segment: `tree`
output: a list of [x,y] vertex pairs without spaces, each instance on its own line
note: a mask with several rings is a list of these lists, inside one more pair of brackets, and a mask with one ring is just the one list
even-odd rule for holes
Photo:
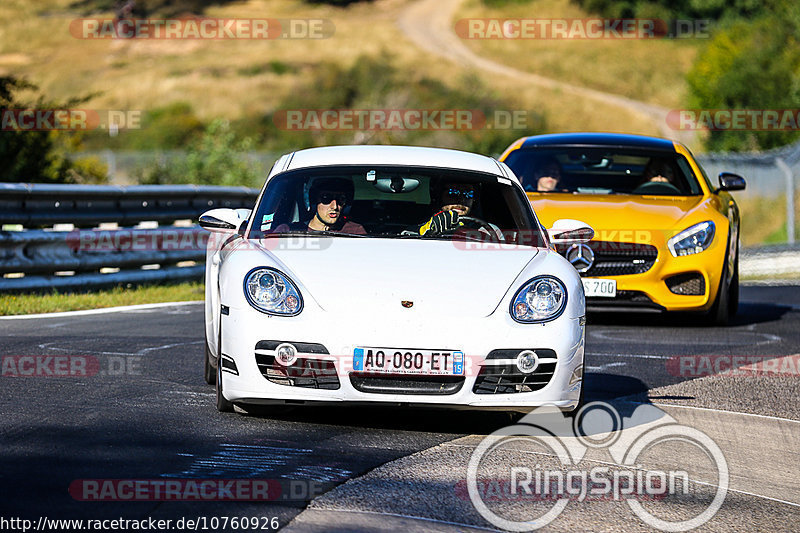
[[[796,9],[788,8],[782,12],[764,16],[752,22],[737,22],[718,32],[698,57],[687,77],[690,93],[689,107],[711,109],[792,110],[800,107],[800,18],[791,16]],[[800,136],[795,128],[787,131],[748,131],[712,130],[707,143],[709,150],[722,151],[733,151],[766,149],[788,144]]]

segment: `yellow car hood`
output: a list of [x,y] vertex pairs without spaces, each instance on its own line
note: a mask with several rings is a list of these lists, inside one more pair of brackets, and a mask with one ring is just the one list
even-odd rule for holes
[[634,242],[662,241],[663,237],[645,236],[644,232],[657,232],[662,235],[673,235],[676,230],[684,229],[686,223],[680,223],[689,213],[697,210],[700,205],[709,201],[702,196],[658,196],[572,194],[550,193],[546,195],[531,193],[528,196],[541,223],[548,229],[558,219],[577,219],[590,225],[595,231],[595,240]]

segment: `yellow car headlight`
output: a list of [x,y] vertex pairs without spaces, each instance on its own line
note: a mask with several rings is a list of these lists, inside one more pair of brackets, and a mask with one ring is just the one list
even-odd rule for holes
[[694,225],[682,231],[668,240],[667,245],[672,255],[676,257],[695,254],[706,250],[711,244],[713,240],[715,232],[715,224],[711,221],[706,221]]

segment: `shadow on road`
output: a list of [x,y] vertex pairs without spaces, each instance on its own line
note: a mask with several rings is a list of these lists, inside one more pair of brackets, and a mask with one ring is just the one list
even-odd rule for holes
[[[589,310],[587,314],[587,325],[661,327],[700,328],[707,328],[712,329],[719,326],[705,325],[703,321],[705,317],[697,313],[671,313],[645,312],[638,313],[630,312],[603,312]],[[784,315],[792,310],[791,306],[761,302],[741,302],[736,316],[732,318],[727,327],[733,327],[779,321]]]

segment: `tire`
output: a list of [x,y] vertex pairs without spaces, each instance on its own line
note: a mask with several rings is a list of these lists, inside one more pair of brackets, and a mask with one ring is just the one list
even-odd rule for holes
[[738,252],[734,265],[734,273],[731,279],[729,287],[728,303],[729,311],[729,317],[733,317],[737,315],[739,304],[739,265]]
[[[729,280],[726,286],[726,280],[728,276],[727,267],[727,261],[726,259],[720,282],[715,300],[711,308],[706,315],[706,323],[710,326],[725,326],[729,323],[731,306],[729,299],[731,292],[731,287],[733,283],[733,279]],[[738,275],[737,277],[737,296],[738,294]]]
[[211,354],[207,342],[205,344],[204,371],[204,378],[207,384],[212,385],[216,385],[216,369],[212,366],[211,361]]
[[216,407],[219,412],[229,413],[234,411],[234,404],[226,399],[223,395],[222,390],[222,366],[220,361],[217,368],[216,381]]

